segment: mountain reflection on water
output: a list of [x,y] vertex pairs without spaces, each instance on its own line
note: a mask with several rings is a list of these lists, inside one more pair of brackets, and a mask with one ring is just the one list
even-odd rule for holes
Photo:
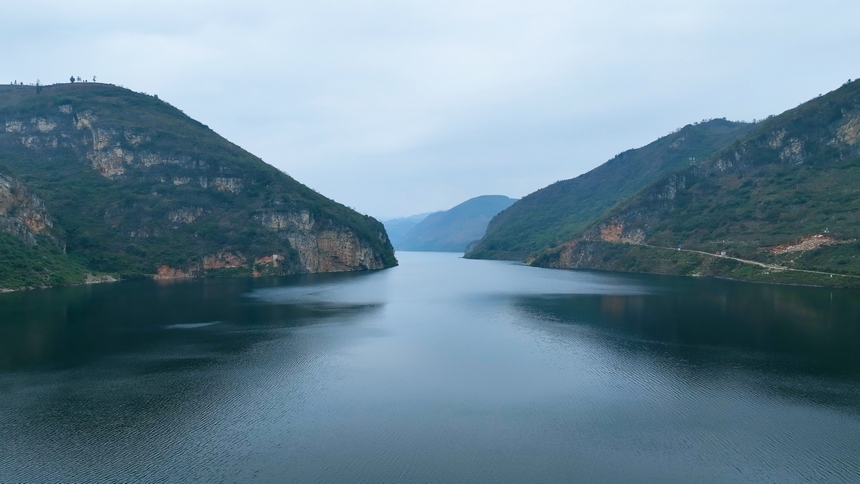
[[163,284],[147,281],[0,294],[0,481],[507,481],[852,481],[860,477],[860,355],[860,292],[748,284],[714,280],[538,269],[510,263],[462,260],[452,254],[398,253],[401,267],[373,273],[320,275],[270,279],[220,279]]
[[[828,290],[763,286],[745,286],[715,282],[707,293],[689,289],[645,295],[621,296],[593,295],[522,297],[515,303],[519,310],[543,321],[574,325],[599,331],[593,338],[617,353],[626,355],[640,353],[666,369],[701,383],[719,381],[727,372],[735,380],[752,384],[749,390],[843,408],[855,412],[860,411],[860,354],[856,350],[860,335],[859,319],[852,319],[858,308],[842,292],[838,298]],[[544,325],[540,331],[551,332],[556,328]],[[569,334],[561,332],[558,338],[569,338]]]
[[254,304],[245,297],[250,292],[287,283],[299,288],[372,276],[367,273],[345,273],[296,276],[291,278],[249,279],[210,279],[198,281],[135,281],[116,284],[72,287],[4,294],[0,306],[0,320],[8,322],[0,325],[0,370],[43,366],[47,365],[65,367],[83,364],[89,360],[101,358],[108,354],[140,350],[168,341],[182,340],[183,336],[164,332],[163,329],[189,329],[223,322],[229,329],[216,333],[195,333],[186,337],[191,342],[219,343],[238,349],[266,337],[266,333],[248,331],[253,329],[288,327],[322,322],[342,312],[361,312],[378,308],[379,302],[367,301],[345,304],[318,302],[309,299],[288,304]]
[[553,320],[606,328],[637,338],[672,343],[680,348],[716,346],[808,357],[810,364],[836,372],[857,374],[860,369],[860,352],[856,351],[860,335],[860,306],[854,292],[815,288],[743,284],[724,281],[693,281],[675,280],[676,287],[646,295],[584,295],[521,297],[517,303],[521,310],[542,315]]

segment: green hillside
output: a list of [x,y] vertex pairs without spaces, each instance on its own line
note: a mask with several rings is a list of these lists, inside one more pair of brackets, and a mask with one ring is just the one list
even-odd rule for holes
[[470,258],[522,260],[537,252],[576,237],[587,227],[621,202],[664,175],[706,158],[730,144],[753,129],[754,124],[731,122],[721,119],[717,119],[687,126],[644,147],[627,151],[598,167],[576,178],[557,182],[525,197],[495,217],[490,223],[482,240],[466,255]]
[[0,260],[2,264],[0,271],[0,288],[16,288],[66,285],[78,283],[85,280],[89,271],[81,264],[67,256],[57,247],[49,241],[43,239],[39,244],[31,246],[23,243],[10,234],[0,232]]
[[[584,267],[659,272],[724,275],[759,280],[788,278],[785,268],[848,274],[860,274],[860,147],[860,82],[856,81],[761,123],[752,133],[709,158],[656,181],[587,229],[580,241],[572,240],[539,256],[535,264],[556,267]],[[705,256],[700,263],[668,264],[652,250],[648,256],[640,249],[644,245],[665,248],[683,248],[779,266],[777,270],[725,262],[711,268],[713,256]],[[808,277],[796,272],[790,275],[795,283]],[[615,255],[607,255],[607,243],[615,245]],[[617,267],[620,259],[625,259],[627,267]],[[839,284],[848,284],[846,278],[837,278]]]
[[43,200],[46,209],[56,222],[53,235],[65,244],[68,255],[90,270],[129,277],[138,275],[187,276],[220,273],[240,274],[313,272],[339,270],[377,269],[397,264],[382,224],[317,193],[225,139],[160,99],[107,84],[81,83],[41,87],[0,86],[0,171],[18,179]]
[[430,214],[406,233],[395,248],[399,250],[420,251],[464,252],[469,244],[481,238],[493,216],[512,205],[517,200],[499,195],[488,195],[473,198],[454,207],[447,211]]

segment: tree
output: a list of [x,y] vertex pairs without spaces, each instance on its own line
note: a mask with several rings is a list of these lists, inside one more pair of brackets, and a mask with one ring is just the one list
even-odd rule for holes
[[96,80],[96,76],[93,76],[93,82],[98,82]]
[[72,76],[70,78],[70,83],[74,83],[75,82],[75,78],[76,77]]

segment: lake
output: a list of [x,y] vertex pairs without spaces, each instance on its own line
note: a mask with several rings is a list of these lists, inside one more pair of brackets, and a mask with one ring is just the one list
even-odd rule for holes
[[517,482],[739,482],[860,481],[860,292],[744,283],[720,280],[541,269],[512,263],[464,260],[455,254],[397,253],[401,266],[386,271],[260,279],[214,279],[168,283],[140,281],[0,294],[0,482],[44,481]]

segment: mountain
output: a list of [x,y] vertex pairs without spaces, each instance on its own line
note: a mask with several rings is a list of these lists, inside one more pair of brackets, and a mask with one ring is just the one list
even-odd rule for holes
[[[0,262],[4,276],[0,288],[78,282],[87,274],[110,274],[126,277],[151,276],[166,278],[222,274],[252,275],[378,269],[397,265],[383,225],[319,194],[247,152],[156,97],[105,84],[81,83],[37,87],[0,85],[0,222]],[[6,270],[13,258],[23,267]]]
[[463,252],[469,244],[481,238],[493,216],[512,205],[517,200],[499,195],[488,195],[474,198],[460,204],[446,211],[430,214],[403,236],[396,248],[400,250],[419,251]]
[[388,234],[390,240],[395,249],[399,248],[401,240],[406,233],[434,212],[429,212],[410,216],[382,221]]
[[524,260],[531,255],[576,237],[587,227],[618,204],[664,175],[708,157],[752,130],[755,125],[716,119],[697,124],[689,125],[646,146],[624,152],[600,166],[576,178],[557,182],[523,198],[492,219],[483,238],[466,254],[467,258]]
[[766,281],[858,285],[860,278],[838,276],[842,274],[860,275],[860,94],[860,82],[855,81],[759,124],[754,131],[709,158],[660,178],[587,227],[580,235],[538,255],[534,265],[719,276]]

